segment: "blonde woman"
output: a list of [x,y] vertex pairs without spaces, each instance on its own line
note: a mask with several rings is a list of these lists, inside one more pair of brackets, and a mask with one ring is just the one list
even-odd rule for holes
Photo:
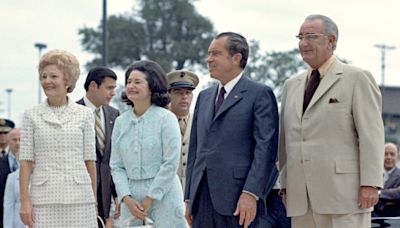
[[[72,227],[97,228],[95,196],[96,180],[95,162],[96,158],[95,149],[94,115],[89,109],[72,101],[67,94],[73,92],[80,73],[79,63],[75,56],[65,51],[59,50],[52,50],[42,57],[39,64],[39,76],[41,85],[47,98],[44,102],[24,112],[20,156],[20,183],[21,205],[20,215],[22,222],[30,227]],[[31,180],[30,193],[28,186]]]

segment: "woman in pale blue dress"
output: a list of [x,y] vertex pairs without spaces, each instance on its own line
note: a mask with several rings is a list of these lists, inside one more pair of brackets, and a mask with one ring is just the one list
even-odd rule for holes
[[112,150],[110,164],[112,175],[121,204],[121,219],[123,223],[133,217],[130,225],[143,225],[143,220],[147,217],[154,221],[155,228],[184,228],[188,227],[184,214],[183,194],[177,172],[181,147],[181,136],[177,118],[165,108],[169,102],[165,73],[159,65],[152,61],[143,60],[135,63],[128,68],[125,75],[125,83],[126,89],[123,98],[133,108],[117,118],[114,127],[112,138]]

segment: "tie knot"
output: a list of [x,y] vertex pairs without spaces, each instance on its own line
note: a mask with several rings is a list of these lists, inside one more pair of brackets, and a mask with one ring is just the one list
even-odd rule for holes
[[319,79],[320,75],[319,71],[316,69],[317,70],[313,70],[311,74],[311,78],[312,80]]
[[224,87],[221,87],[220,90],[220,94],[225,94],[226,92]]

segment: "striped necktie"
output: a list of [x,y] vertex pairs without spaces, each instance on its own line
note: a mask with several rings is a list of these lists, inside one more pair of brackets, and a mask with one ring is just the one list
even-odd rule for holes
[[105,136],[101,123],[100,108],[97,108],[95,111],[95,128],[97,140],[98,148],[100,152],[101,155],[103,155],[105,144]]

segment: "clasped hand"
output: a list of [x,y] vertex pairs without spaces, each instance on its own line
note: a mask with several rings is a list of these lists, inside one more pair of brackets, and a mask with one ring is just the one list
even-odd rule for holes
[[153,202],[153,199],[150,197],[146,196],[143,200],[142,202],[139,202],[134,199],[131,197],[127,196],[124,200],[125,203],[129,209],[131,213],[135,218],[143,221],[148,214],[148,212]]

